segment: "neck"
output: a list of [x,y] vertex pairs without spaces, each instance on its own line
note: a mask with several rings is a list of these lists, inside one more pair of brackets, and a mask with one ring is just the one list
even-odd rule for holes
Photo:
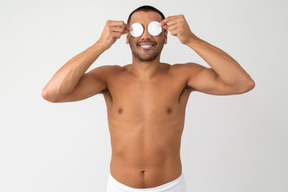
[[142,79],[147,79],[151,78],[155,75],[156,75],[159,70],[161,65],[159,56],[152,61],[141,61],[133,57],[133,61],[132,64],[130,68],[130,72],[134,74],[136,76]]

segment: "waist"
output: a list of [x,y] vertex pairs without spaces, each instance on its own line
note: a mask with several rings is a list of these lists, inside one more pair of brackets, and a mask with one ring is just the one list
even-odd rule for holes
[[108,191],[118,191],[133,192],[144,191],[148,192],[163,191],[177,191],[186,192],[186,187],[184,178],[182,174],[180,176],[173,180],[165,183],[161,185],[155,186],[157,187],[145,188],[146,187],[138,188],[134,188],[126,185],[118,181],[110,174],[109,176],[108,185]]
[[155,158],[151,157],[136,161],[126,161],[122,158],[118,158],[112,155],[110,167],[110,171],[114,178],[120,182],[128,186],[136,188],[140,188],[155,187],[173,180],[178,177],[182,174],[182,166],[180,156],[172,157],[159,158]]

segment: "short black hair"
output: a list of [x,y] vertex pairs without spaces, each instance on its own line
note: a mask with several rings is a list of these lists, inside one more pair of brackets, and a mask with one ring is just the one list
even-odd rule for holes
[[145,5],[140,7],[139,7],[130,13],[129,18],[128,16],[127,24],[130,24],[131,18],[134,13],[137,12],[141,11],[148,12],[150,11],[155,12],[159,14],[160,14],[160,15],[162,19],[162,20],[166,18],[165,17],[163,13],[159,10],[156,8],[149,5]]

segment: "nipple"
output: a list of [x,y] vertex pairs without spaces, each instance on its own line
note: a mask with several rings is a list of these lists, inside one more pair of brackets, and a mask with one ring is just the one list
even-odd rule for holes
[[167,108],[167,113],[170,114],[172,113],[172,109],[171,108]]

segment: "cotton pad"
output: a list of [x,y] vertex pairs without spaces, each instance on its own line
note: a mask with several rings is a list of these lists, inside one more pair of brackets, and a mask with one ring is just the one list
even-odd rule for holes
[[[159,22],[155,21],[153,21],[149,23],[148,28],[148,33],[153,36],[157,36],[162,32],[162,28]],[[138,23],[135,23],[131,25],[132,31],[131,29],[130,34],[134,37],[139,37],[143,34],[144,30],[144,28],[142,24]]]
[[142,35],[144,30],[144,29],[142,25],[142,24],[139,23],[135,23],[131,25],[132,31],[131,29],[130,34],[134,37],[138,37]]
[[153,22],[150,22],[148,26],[148,30],[149,34],[153,36],[157,36],[162,32],[162,28],[159,22],[155,21],[151,21]]

